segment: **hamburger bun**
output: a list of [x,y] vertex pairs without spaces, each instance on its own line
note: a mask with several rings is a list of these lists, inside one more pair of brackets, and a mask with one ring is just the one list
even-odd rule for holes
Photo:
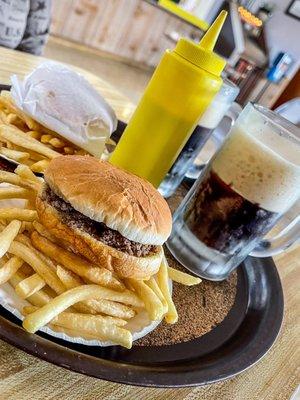
[[94,221],[105,223],[109,228],[116,230],[128,239],[142,244],[161,245],[165,242],[171,233],[172,223],[171,213],[167,203],[157,190],[149,182],[108,163],[89,156],[61,156],[52,160],[45,172],[44,176],[45,180],[55,194],[71,204],[73,208]]
[[48,202],[45,196],[45,185],[42,189],[37,198],[36,206],[40,221],[64,246],[69,248],[85,257],[95,264],[116,272],[121,277],[140,279],[147,279],[158,271],[163,255],[162,245],[171,232],[171,214],[167,203],[151,184],[106,162],[97,160],[88,156],[62,156],[52,160],[45,173],[45,182],[53,193],[68,204],[75,210],[92,221],[102,223],[111,230],[116,231],[135,245],[151,246],[151,250],[148,254],[141,256],[129,254],[97,239],[80,227],[66,223],[61,211]]

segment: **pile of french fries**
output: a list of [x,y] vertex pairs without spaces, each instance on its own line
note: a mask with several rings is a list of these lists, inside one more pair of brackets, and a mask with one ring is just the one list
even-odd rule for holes
[[19,163],[29,166],[32,171],[43,173],[51,159],[59,155],[71,155],[75,154],[82,155],[88,154],[85,150],[81,149],[72,143],[61,137],[54,132],[43,126],[20,110],[16,107],[11,97],[10,92],[6,91],[2,91],[0,95],[0,154],[1,154]]
[[8,282],[13,286],[17,295],[22,299],[26,299],[30,305],[23,308],[23,327],[32,334],[46,325],[59,332],[64,332],[70,336],[107,341],[129,348],[132,346],[132,334],[125,326],[141,310],[146,310],[151,321],[164,319],[169,324],[177,323],[178,315],[169,289],[169,279],[187,285],[196,285],[202,280],[169,267],[165,257],[157,274],[146,281],[131,279],[121,279],[109,270],[95,265],[58,244],[54,236],[40,224],[35,207],[35,198],[42,182],[41,178],[36,177],[28,166],[20,164],[13,173],[0,170],[0,183],[6,183],[0,187],[0,199],[25,199],[25,208],[0,208],[0,285]]

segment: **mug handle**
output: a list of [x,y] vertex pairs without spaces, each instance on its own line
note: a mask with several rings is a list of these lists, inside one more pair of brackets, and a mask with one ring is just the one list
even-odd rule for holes
[[243,110],[241,106],[237,103],[235,102],[231,104],[231,105],[225,114],[223,118],[227,116],[230,120],[230,126],[227,132],[224,135],[224,132],[220,132],[219,136],[218,133],[217,129],[214,130],[211,136],[211,138],[214,143],[216,149],[218,149],[221,145],[225,139],[230,129],[239,115],[242,111]]
[[233,102],[226,114],[232,121],[232,125],[238,117],[240,113],[241,113],[243,109],[238,103],[234,102]]
[[293,221],[289,223],[276,235],[272,238],[268,239],[262,239],[260,242],[250,254],[251,256],[260,257],[267,257],[279,254],[281,253],[293,245],[300,242],[300,215],[298,215]]

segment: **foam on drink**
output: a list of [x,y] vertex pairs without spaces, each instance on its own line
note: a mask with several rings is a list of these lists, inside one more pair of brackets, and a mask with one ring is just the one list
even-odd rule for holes
[[258,113],[248,113],[245,119],[238,123],[233,129],[232,133],[215,159],[212,164],[213,171],[228,185],[236,192],[252,203],[256,203],[266,210],[282,214],[300,197],[300,148],[295,139],[295,146],[285,136],[271,132],[271,127],[267,125]]

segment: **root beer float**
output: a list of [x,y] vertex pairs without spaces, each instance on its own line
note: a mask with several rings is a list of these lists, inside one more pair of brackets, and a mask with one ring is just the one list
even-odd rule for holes
[[[242,261],[252,250],[264,235],[272,228],[277,221],[295,202],[300,196],[300,155],[299,138],[289,135],[287,131],[281,130],[274,134],[274,127],[267,123],[264,115],[256,111],[261,107],[249,104],[239,118],[225,143],[209,164],[193,189],[193,195],[189,194],[175,215],[173,232],[168,245],[177,258],[187,266],[197,264],[197,268],[202,263],[207,273],[210,269],[216,270],[216,265],[227,266],[230,270],[235,266],[237,261]],[[179,235],[182,242],[180,252],[176,250]],[[183,253],[183,259],[178,257],[179,253]],[[196,253],[199,257],[196,263]]]

